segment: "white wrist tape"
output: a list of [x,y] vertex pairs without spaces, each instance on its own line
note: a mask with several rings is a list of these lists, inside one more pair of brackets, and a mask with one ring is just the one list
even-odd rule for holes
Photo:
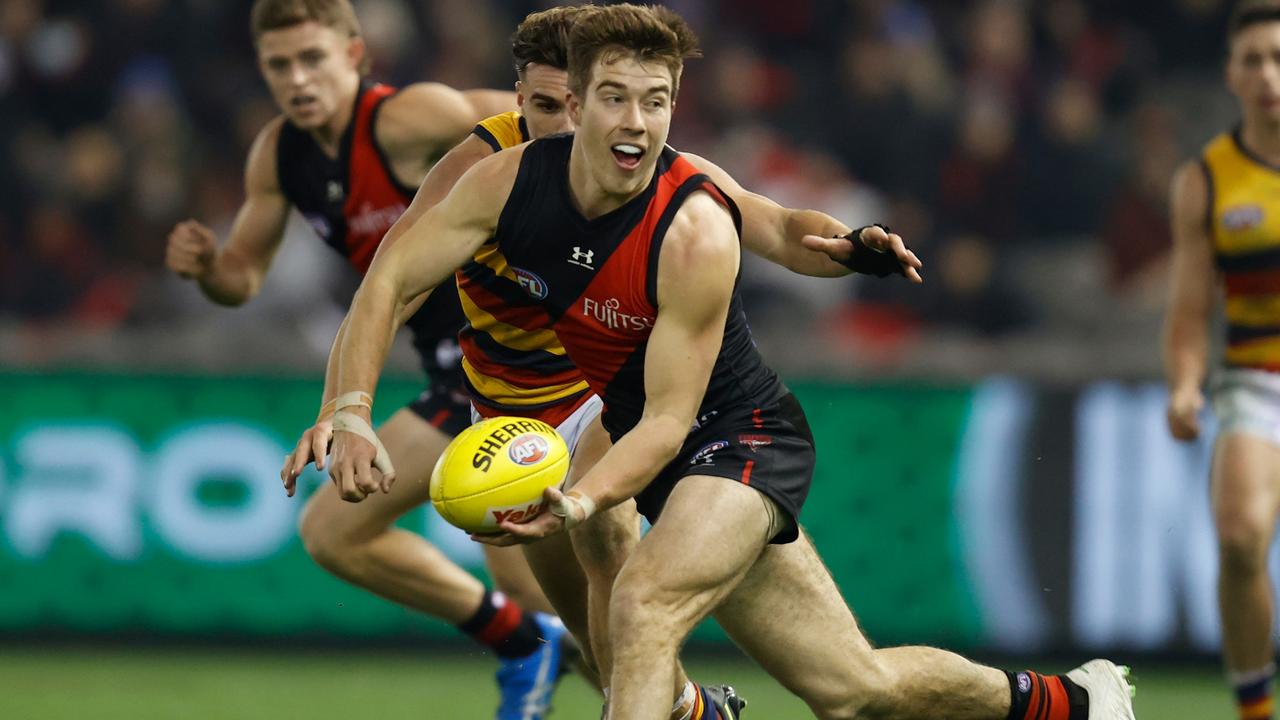
[[372,398],[369,394],[362,391],[352,391],[338,396],[334,401],[334,410],[341,410],[347,407],[358,406],[372,409]]
[[372,398],[369,394],[362,391],[353,391],[331,399],[323,404],[316,418],[316,424],[325,421],[331,421],[335,412],[346,407],[359,406],[372,409]]
[[344,410],[339,410],[333,415],[333,432],[349,432],[357,435],[369,442],[374,446],[376,453],[373,465],[386,476],[394,476],[395,471],[387,451],[371,426],[360,416]]
[[[564,518],[566,529],[572,529],[586,520],[597,510],[597,504],[593,499],[576,491],[571,491],[562,496],[561,500],[549,507],[550,512],[554,515]],[[575,508],[581,510],[581,519],[578,512],[574,512]]]

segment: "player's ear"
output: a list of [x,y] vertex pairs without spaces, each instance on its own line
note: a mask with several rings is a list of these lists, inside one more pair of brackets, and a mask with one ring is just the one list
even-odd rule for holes
[[347,51],[348,60],[351,67],[358,69],[363,69],[367,48],[364,41],[361,37],[354,37],[349,40]]
[[566,105],[569,117],[574,126],[577,127],[581,125],[581,102],[578,96],[571,91],[567,94]]
[[516,94],[516,105],[522,109],[525,103],[525,98],[523,95],[523,81],[517,80],[514,86]]

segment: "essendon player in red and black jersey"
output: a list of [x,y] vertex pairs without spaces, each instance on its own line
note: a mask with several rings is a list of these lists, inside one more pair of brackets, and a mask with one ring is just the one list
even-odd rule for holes
[[[380,109],[398,93],[394,87],[364,82],[356,99],[352,115],[339,142],[337,157],[330,157],[312,135],[291,122],[282,123],[277,141],[276,165],[281,193],[297,209],[321,239],[338,252],[362,275],[367,269],[386,232],[407,208],[417,190],[398,178],[388,155],[378,141],[376,129]],[[441,292],[430,297],[420,311],[411,315],[405,324],[411,330],[413,342],[430,382],[430,389],[410,406],[414,412],[452,436],[471,423],[457,349],[457,332],[465,323],[456,296]]]
[[[785,686],[802,697],[818,717],[946,717],[980,720],[1133,720],[1129,688],[1119,667],[1099,659],[1063,676],[1003,672],[930,647],[875,649],[866,641],[812,545],[795,524],[812,470],[814,451],[802,411],[752,349],[735,297],[740,248],[733,207],[716,187],[690,170],[665,147],[683,60],[696,52],[694,34],[676,15],[662,8],[615,5],[582,10],[571,29],[569,66],[570,110],[578,129],[572,139],[541,140],[496,154],[476,164],[445,198],[374,262],[354,302],[340,347],[339,393],[373,391],[398,306],[446,280],[492,238],[510,263],[536,273],[546,286],[541,299],[568,354],[612,407],[605,409],[617,442],[568,494],[548,489],[549,511],[522,525],[502,525],[513,538],[539,539],[586,522],[597,511],[638,495],[650,513],[661,513],[617,576],[609,608],[610,636],[614,646],[608,716],[613,720],[660,720],[667,716],[678,648],[695,624],[712,611],[723,628]],[[378,438],[354,431],[334,435],[333,476],[342,485],[366,484]],[[882,230],[856,232],[851,262],[857,265],[870,236],[893,241]],[[898,245],[893,256],[913,272],[919,261]]]
[[[648,187],[622,205],[589,220],[577,208],[569,190],[568,173],[574,138],[566,136],[534,142],[525,151],[492,241],[517,273],[529,273],[544,280],[541,303],[566,350],[605,404],[602,421],[615,442],[638,425],[647,407],[645,375],[650,341],[659,311],[659,261],[667,233],[687,199],[699,193],[714,200],[740,222],[736,206],[694,165],[669,147],[654,149],[658,156]],[[676,463],[676,474],[722,475],[751,485],[768,495],[792,518],[797,517],[807,493],[813,450],[808,428],[800,409],[754,347],[737,292],[732,293],[719,346],[695,419],[726,438],[727,446],[711,448],[715,440],[699,445],[700,426],[683,445],[690,455],[703,451],[697,463]],[[650,483],[636,498],[641,511],[655,522],[675,479]],[[796,524],[790,521],[775,540],[787,543],[796,537]],[[746,418],[739,428],[723,429],[736,418]]]
[[[178,274],[195,280],[211,301],[239,306],[257,294],[281,240],[290,208],[297,207],[323,241],[342,254],[358,272],[365,273],[387,229],[401,216],[433,163],[466,137],[479,120],[517,107],[514,93],[482,90],[461,92],[440,84],[418,83],[399,90],[365,81],[365,49],[350,0],[257,0],[251,22],[260,70],[282,114],[260,132],[249,155],[245,173],[246,197],[225,244],[219,247],[213,232],[193,220],[178,225],[170,235],[166,263]],[[457,296],[438,292],[408,321],[429,379],[428,390],[413,404],[396,412],[378,429],[404,481],[394,484],[382,477],[385,496],[363,503],[364,494],[342,495],[334,485],[324,484],[308,499],[300,529],[307,552],[327,570],[376,594],[448,622],[494,650],[501,660],[499,720],[543,718],[560,664],[563,624],[540,611],[550,609],[519,550],[487,554],[490,570],[501,592],[492,592],[416,534],[394,528],[394,520],[428,500],[427,477],[451,436],[470,424],[470,404],[462,381],[456,335],[463,323]],[[563,26],[530,26],[532,34],[564,35]],[[318,424],[327,425],[335,408],[323,407]],[[293,493],[295,476],[285,479],[288,492]]]

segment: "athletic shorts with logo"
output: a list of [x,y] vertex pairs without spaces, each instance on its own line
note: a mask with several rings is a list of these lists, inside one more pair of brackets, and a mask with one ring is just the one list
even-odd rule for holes
[[785,391],[780,397],[757,408],[734,409],[724,413],[713,410],[702,416],[674,460],[636,497],[638,509],[651,523],[655,523],[676,483],[687,476],[716,476],[744,484],[774,501],[788,518],[784,527],[770,542],[777,544],[790,543],[798,537],[798,519],[811,485],[815,462],[815,448],[811,431],[800,404],[790,392]]

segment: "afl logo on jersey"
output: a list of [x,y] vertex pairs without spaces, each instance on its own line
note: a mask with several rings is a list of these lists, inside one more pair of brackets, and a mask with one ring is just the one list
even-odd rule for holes
[[546,298],[548,294],[548,288],[546,284],[538,275],[523,269],[512,267],[513,271],[519,285],[528,295],[537,300],[542,300]]
[[1232,206],[1224,210],[1221,219],[1222,227],[1227,231],[1235,232],[1247,230],[1260,226],[1263,222],[1264,214],[1262,206],[1254,204]]
[[529,433],[516,438],[511,442],[508,452],[510,459],[519,465],[526,466],[535,464],[547,456],[549,452],[549,445],[543,437],[533,433]]

